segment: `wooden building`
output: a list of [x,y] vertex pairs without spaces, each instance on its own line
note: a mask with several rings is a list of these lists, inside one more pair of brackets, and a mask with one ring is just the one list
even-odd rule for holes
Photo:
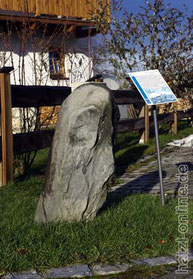
[[[92,65],[90,50],[90,36],[96,35],[96,29],[94,21],[92,19],[92,14],[97,12],[100,8],[97,0],[0,0],[0,7],[0,66],[13,66],[16,72],[18,67],[23,71],[25,70],[25,76],[21,73],[15,74],[14,83],[27,84],[39,84],[43,81],[36,81],[31,78],[35,74],[37,80],[37,73],[33,73],[36,66],[32,65],[32,72],[27,66],[35,53],[37,53],[34,63],[39,64],[41,60],[44,64],[44,68],[49,68],[49,79],[45,82],[48,84],[53,84],[50,80],[55,80],[54,85],[65,85],[65,83],[58,81],[71,80],[67,84],[76,81],[87,79],[91,74],[91,63]],[[88,70],[82,69],[82,65],[86,63],[85,60],[89,63]],[[74,79],[70,75],[74,69],[78,73]],[[109,7],[110,0],[103,0],[104,4]],[[16,59],[16,53],[19,57],[23,56],[22,61],[18,62],[18,56]],[[39,57],[38,53],[44,53],[44,57]],[[81,72],[85,72],[83,78]],[[26,61],[29,54],[30,58]],[[28,74],[30,78],[26,78]],[[79,57],[83,54],[83,57]],[[41,75],[43,70],[41,69]],[[42,40],[43,36],[44,42]]]
[[[10,12],[19,12],[25,14],[27,13],[31,17],[37,17],[42,20],[44,18],[51,20],[50,16],[60,17],[60,19],[73,19],[81,24],[84,24],[79,21],[85,20],[90,21],[92,13],[96,11],[99,7],[98,1],[96,0],[39,0],[0,0],[0,10]],[[106,3],[110,4],[110,0],[102,0]],[[6,18],[1,15],[0,18]],[[13,16],[17,16],[16,14]]]
[[[85,81],[93,75],[92,68],[91,37],[97,33],[94,21],[92,19],[92,13],[96,13],[100,7],[97,0],[0,0],[0,68],[4,66],[11,66],[15,68],[11,75],[11,83],[21,85],[42,85],[71,86],[71,83]],[[13,121],[15,127],[19,127],[20,113],[17,110],[13,111],[14,116]],[[110,0],[103,0],[104,4],[109,8]]]

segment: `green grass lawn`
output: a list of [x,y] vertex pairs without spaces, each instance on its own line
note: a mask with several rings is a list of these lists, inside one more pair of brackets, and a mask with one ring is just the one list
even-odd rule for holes
[[[41,189],[44,185],[44,178],[32,177],[25,181],[18,181],[0,190],[0,210],[1,214],[0,233],[1,237],[0,246],[0,271],[7,270],[11,271],[32,269],[31,268],[43,269],[47,267],[54,267],[63,266],[68,264],[83,263],[105,262],[112,263],[118,261],[125,262],[132,258],[145,257],[151,257],[163,255],[171,255],[175,253],[176,249],[176,244],[175,240],[178,236],[177,223],[177,217],[175,214],[175,208],[177,201],[173,199],[168,199],[165,207],[161,206],[159,197],[147,195],[134,195],[123,198],[110,196],[105,207],[96,218],[95,220],[89,222],[69,223],[62,223],[47,225],[38,225],[33,222],[35,210]],[[190,212],[193,212],[193,205],[191,202],[190,207]]]
[[[0,271],[10,271],[27,270],[33,268],[43,270],[49,267],[57,267],[71,264],[82,263],[86,263],[90,264],[98,262],[113,263],[118,261],[125,262],[133,258],[161,256],[162,255],[173,255],[176,251],[176,240],[178,236],[178,217],[175,213],[176,199],[167,198],[165,207],[161,206],[160,196],[141,195],[119,196],[113,194],[109,195],[105,205],[94,220],[89,222],[61,223],[46,225],[38,225],[33,222],[36,207],[40,193],[45,183],[44,171],[45,172],[48,150],[38,152],[37,157],[28,176],[24,179],[19,178],[13,183],[5,187],[0,188]],[[132,136],[127,133],[125,142],[123,134],[118,137],[117,148],[119,144],[120,149],[116,154],[118,160],[126,151],[132,154],[137,146],[136,142],[136,135]],[[189,225],[190,237],[190,243],[193,243],[193,238],[191,234],[193,230],[193,204],[191,201],[189,205],[190,219]],[[145,150],[142,155],[153,153],[153,138]],[[169,135],[166,140],[161,136],[161,145],[164,146],[166,141],[170,141],[173,136]],[[193,132],[193,128],[186,128],[183,133],[187,135]],[[135,160],[135,155],[132,160],[129,159],[132,164]],[[179,137],[183,136],[180,130]]]

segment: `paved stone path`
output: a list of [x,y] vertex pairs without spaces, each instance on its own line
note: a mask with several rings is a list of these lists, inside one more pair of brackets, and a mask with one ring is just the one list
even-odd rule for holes
[[[181,165],[188,165],[188,177],[189,195],[190,199],[193,199],[193,148],[174,148],[168,147],[167,154],[162,156],[163,179],[165,194],[176,196],[178,192],[178,188],[182,185],[178,180],[179,179],[176,175],[178,174],[178,167]],[[133,193],[145,193],[156,194],[160,193],[159,176],[156,156],[152,161],[143,166],[139,169],[130,173],[127,172],[119,178],[122,182],[111,189],[112,192],[119,192],[128,194]]]
[[[43,272],[43,273],[32,270],[24,272],[16,273],[9,273],[0,278],[5,279],[46,279],[51,278],[55,279],[64,278],[90,278],[122,279],[144,279],[143,275],[137,275],[133,274],[132,276],[129,275],[130,271],[130,268],[137,266],[142,266],[153,267],[163,265],[167,265],[167,268],[165,270],[165,275],[161,276],[159,275],[154,271],[154,275],[150,275],[149,279],[154,279],[158,278],[163,279],[193,279],[193,271],[190,267],[188,274],[176,275],[177,263],[176,259],[173,257],[156,257],[158,258],[147,259],[143,259],[132,261],[130,263],[110,265],[104,264],[99,264],[92,266],[85,265],[81,265],[68,266],[60,268],[53,268],[49,270]],[[189,253],[189,260],[192,261],[193,259],[193,253]],[[125,273],[120,275],[119,273]]]

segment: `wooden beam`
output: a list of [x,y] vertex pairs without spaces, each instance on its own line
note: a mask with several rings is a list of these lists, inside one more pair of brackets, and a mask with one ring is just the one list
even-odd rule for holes
[[129,104],[140,103],[144,103],[144,101],[140,94],[137,90],[113,90],[111,91],[115,99],[117,104]]
[[[117,131],[118,133],[131,132],[129,131],[144,129],[145,127],[145,117],[139,117],[141,118],[134,119],[130,119],[120,120],[118,124]],[[157,116],[159,126],[161,124],[165,124],[171,122],[173,122],[173,113],[168,113],[164,114],[158,114]],[[149,127],[153,127],[154,125],[154,121],[153,116],[150,116],[149,119]],[[178,119],[180,119],[184,118],[184,113],[182,111],[182,114],[178,114]],[[191,113],[193,116],[193,110],[192,108]],[[185,114],[185,115],[189,115],[187,114],[189,113]]]
[[79,26],[95,26],[95,24],[93,21],[89,20],[85,20],[69,18],[62,18],[62,19],[47,17],[34,17],[30,16],[26,17],[26,15],[22,16],[6,15],[0,15],[0,20],[7,21],[20,21],[20,22],[25,20],[29,22],[36,22],[50,24],[60,25],[64,25],[69,24]]
[[1,110],[1,123],[2,145],[2,185],[7,185],[8,183],[9,182],[13,180],[13,146],[12,125],[12,111],[11,96],[10,75],[7,68],[6,70],[4,67],[4,73],[2,69],[0,74],[0,78]]
[[185,111],[178,111],[178,119],[188,118],[189,117],[193,117],[193,109],[190,109],[190,110],[183,112]]
[[24,133],[17,134],[13,135],[13,144],[14,154],[21,154],[21,153],[33,151],[43,149],[51,146],[52,141],[54,133],[54,129],[50,129],[52,130],[44,130],[32,132]]
[[15,68],[11,67],[4,67],[0,68],[0,73],[9,73]]
[[145,119],[143,118],[139,118],[135,119],[128,119],[120,120],[118,123],[117,129],[117,133],[121,133],[130,132],[134,130],[138,130],[144,128],[145,126]]
[[[26,152],[33,151],[46,148],[50,146],[52,142],[52,140],[54,133],[54,129],[50,130],[44,130],[32,132],[16,134],[13,135],[13,146],[14,154],[18,154]],[[145,118],[139,118],[137,119],[128,119],[119,121],[118,125],[118,129],[117,132],[122,133],[131,131],[141,129],[145,127]],[[164,122],[168,122],[172,120],[172,114],[171,114],[168,119],[168,115],[165,115],[165,119],[162,114],[162,118],[161,120],[159,119],[159,123]],[[150,126],[153,126],[153,117],[150,122]],[[0,149],[0,155],[1,153],[1,147]]]
[[[54,133],[54,130],[40,130],[42,131],[38,131],[20,134],[14,134],[13,137],[13,146],[14,154],[18,154],[26,152],[38,150],[46,148],[51,146],[52,141]],[[143,116],[142,118],[134,119],[130,119],[120,120],[118,124],[116,132],[120,133],[131,132],[129,131],[144,129],[145,127],[145,119]],[[173,113],[168,113],[166,114],[159,114],[157,115],[158,119],[158,124],[162,124],[166,123],[173,122]],[[193,115],[193,109],[184,113],[182,110],[178,115],[178,119],[181,119],[188,116]],[[149,119],[149,126],[151,127],[154,125],[154,121],[152,115]],[[1,145],[0,148],[0,158],[2,158],[1,151]]]
[[[13,136],[13,146],[14,154],[16,155],[21,154],[27,152],[39,150],[50,147],[51,146],[54,134],[54,129],[50,130],[44,130],[32,132],[15,134]],[[2,158],[2,148],[0,144],[0,161]]]
[[[11,85],[12,97],[12,107],[33,107],[48,106],[52,106],[61,105],[64,100],[70,95],[71,91],[71,87],[44,86],[29,86]],[[115,91],[111,91],[115,99],[117,104],[127,104],[142,103],[144,102],[140,95],[138,91],[126,90],[117,90]]]
[[71,92],[71,88],[69,87],[46,86],[27,86],[13,85],[11,86],[12,94],[12,107],[35,107],[48,106],[52,106],[61,105],[64,100],[69,96]]

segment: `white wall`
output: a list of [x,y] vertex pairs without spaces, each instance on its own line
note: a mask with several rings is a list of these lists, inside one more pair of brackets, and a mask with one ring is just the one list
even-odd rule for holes
[[[21,41],[18,37],[17,33],[13,33],[10,45],[5,47],[1,42],[0,47],[0,67],[5,66],[10,66],[14,65],[14,70],[11,74],[11,83],[14,84],[37,85],[51,85],[66,86],[70,86],[72,82],[82,81],[86,81],[92,74],[92,61],[88,57],[88,39],[76,39],[75,36],[71,37],[66,43],[67,53],[65,56],[65,69],[66,75],[70,80],[54,80],[50,79],[49,70],[49,53],[47,52],[41,54],[37,51],[34,52],[33,48],[30,41],[27,41],[24,55],[21,56]],[[60,46],[60,41],[55,41],[57,42],[53,42],[54,46]],[[35,72],[34,67],[37,67]],[[39,34],[40,38],[41,40],[41,34]],[[21,70],[23,66],[24,70]]]
[[[71,83],[76,82],[86,81],[92,74],[92,61],[88,57],[88,38],[82,39],[77,39],[73,35],[66,43],[67,53],[65,57],[65,69],[66,75],[70,80],[54,80],[50,79],[49,60],[49,53],[45,51],[42,55],[39,51],[35,51],[30,40],[26,41],[24,55],[21,55],[22,51],[22,47],[21,40],[16,32],[11,35],[11,39],[7,36],[4,40],[0,40],[0,68],[4,66],[14,66],[14,71],[11,72],[11,84],[35,85],[66,86],[71,86]],[[20,110],[16,108],[17,109],[12,109],[13,121],[13,132],[20,132],[21,122],[21,115]],[[56,46],[60,47],[61,41],[57,40],[52,42],[52,46]],[[39,37],[39,41],[42,35],[40,32]],[[37,67],[35,72],[34,67]],[[1,30],[1,24],[0,27]]]

